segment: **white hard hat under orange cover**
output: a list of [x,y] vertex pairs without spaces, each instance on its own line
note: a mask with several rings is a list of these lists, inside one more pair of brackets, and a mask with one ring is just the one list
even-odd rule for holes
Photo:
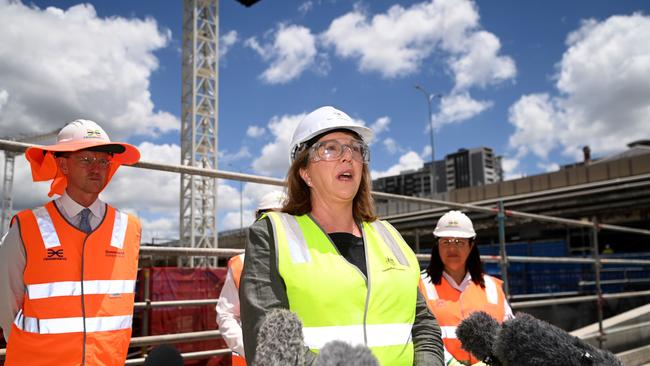
[[42,181],[53,180],[48,195],[63,194],[67,184],[67,178],[59,171],[54,154],[60,152],[72,152],[89,149],[113,153],[112,163],[108,175],[107,184],[121,164],[130,165],[137,163],[140,158],[140,153],[136,147],[127,143],[111,142],[105,131],[96,123],[89,120],[79,119],[69,123],[61,129],[57,137],[57,141],[54,145],[44,146],[36,145],[27,149],[25,153],[31,167],[33,181]]
[[299,123],[294,131],[290,145],[290,155],[292,162],[296,157],[297,153],[301,146],[315,137],[328,131],[340,129],[344,129],[352,131],[359,135],[364,142],[368,143],[372,138],[373,134],[372,130],[356,122],[345,113],[331,106],[324,106],[313,111],[303,118]]
[[439,237],[473,238],[476,236],[472,222],[466,214],[456,210],[451,210],[442,216],[438,221],[435,229],[433,232],[434,236]]

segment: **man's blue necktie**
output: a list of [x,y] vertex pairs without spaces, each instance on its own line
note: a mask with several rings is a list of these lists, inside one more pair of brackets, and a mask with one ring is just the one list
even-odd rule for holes
[[87,208],[84,208],[80,213],[81,218],[79,224],[79,229],[84,232],[88,233],[92,231],[89,221],[89,216],[91,212],[91,210]]

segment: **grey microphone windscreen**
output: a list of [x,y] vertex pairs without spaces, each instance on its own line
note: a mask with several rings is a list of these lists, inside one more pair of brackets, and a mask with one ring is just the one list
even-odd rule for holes
[[258,336],[258,340],[254,365],[265,366],[303,366],[305,362],[305,352],[308,350],[304,344],[301,321],[295,314],[286,309],[274,309],[267,314],[260,328]]
[[461,322],[456,331],[456,335],[462,344],[462,348],[473,354],[477,359],[484,360],[487,358],[494,359],[494,346],[498,332],[500,327],[497,321],[491,316],[484,312],[475,312]]
[[342,341],[333,341],[328,343],[322,348],[316,361],[316,366],[379,366],[378,361],[368,347],[360,345],[354,347]]

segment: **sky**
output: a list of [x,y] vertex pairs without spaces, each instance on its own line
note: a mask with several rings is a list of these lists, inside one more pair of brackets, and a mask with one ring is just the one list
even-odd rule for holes
[[[437,160],[461,148],[489,147],[502,156],[506,179],[543,173],[582,159],[582,146],[589,145],[595,158],[624,150],[628,142],[650,138],[650,2],[638,0],[501,1],[435,0],[430,1],[338,0],[261,1],[248,9],[234,0],[220,0],[219,115],[219,169],[283,178],[289,165],[289,142],[294,127],[307,113],[323,105],[333,105],[374,130],[370,167],[374,178],[420,168],[431,156],[429,119],[433,124],[435,156]],[[143,161],[180,164],[180,144],[182,1],[16,1],[0,0],[0,137],[35,134],[61,127],[67,122],[79,118],[91,119],[103,126],[112,139],[132,143],[140,149]],[[179,176],[174,174],[123,167],[100,197],[117,207],[136,213],[142,220],[144,242],[178,237]],[[219,180],[217,227],[223,231],[248,225],[260,197],[273,187]],[[12,199],[16,210],[45,203],[48,184],[32,183],[26,159],[17,157]],[[431,96],[432,116],[428,117],[427,97]],[[414,88],[419,84],[427,93]]]

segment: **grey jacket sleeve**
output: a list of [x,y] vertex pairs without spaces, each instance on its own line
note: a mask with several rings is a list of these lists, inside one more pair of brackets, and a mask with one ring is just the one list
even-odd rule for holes
[[444,365],[444,354],[440,328],[438,322],[427,306],[425,299],[418,289],[417,296],[415,321],[412,330],[412,337],[414,345],[414,366],[440,366]]
[[20,232],[18,219],[16,220],[0,243],[0,326],[3,330],[5,340],[8,340],[12,324],[17,313],[22,308],[25,289],[23,278],[23,274],[26,264],[26,255]]
[[[269,218],[264,218],[254,223],[249,229],[248,241],[246,247],[244,265],[240,282],[240,307],[245,354],[249,365],[254,365],[258,340],[257,336],[261,325],[267,312],[277,308],[290,309],[285,285],[278,271],[276,259],[276,250],[271,222]],[[305,346],[305,355],[306,365],[312,365],[317,357]]]

